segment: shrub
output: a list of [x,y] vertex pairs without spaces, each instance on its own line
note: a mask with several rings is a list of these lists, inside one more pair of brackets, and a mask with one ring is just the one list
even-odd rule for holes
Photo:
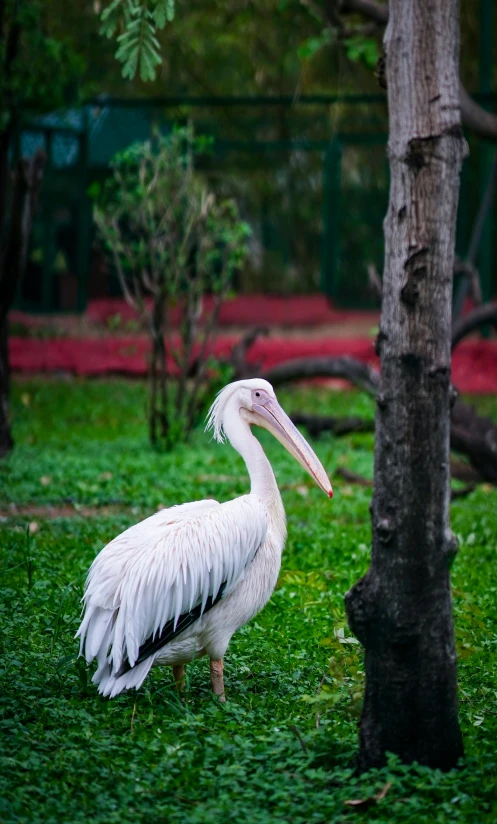
[[[202,411],[202,398],[209,379],[209,354],[216,331],[220,306],[230,292],[234,274],[246,258],[249,227],[239,219],[237,204],[233,199],[220,199],[210,190],[195,167],[195,159],[209,149],[210,139],[194,135],[191,126],[176,128],[166,136],[155,132],[151,140],[133,145],[114,159],[111,178],[94,192],[97,201],[95,215],[99,234],[117,272],[126,299],[146,321],[151,338],[149,427],[152,445],[166,449],[188,436]],[[173,334],[170,318],[173,307],[178,307],[180,312],[179,334]],[[207,294],[212,295],[212,304],[208,312],[204,300]]]

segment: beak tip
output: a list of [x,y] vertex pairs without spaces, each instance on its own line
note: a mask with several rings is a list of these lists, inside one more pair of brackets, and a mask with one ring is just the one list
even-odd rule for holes
[[330,489],[328,493],[329,498],[331,499],[333,498],[333,494],[334,494],[332,489]]

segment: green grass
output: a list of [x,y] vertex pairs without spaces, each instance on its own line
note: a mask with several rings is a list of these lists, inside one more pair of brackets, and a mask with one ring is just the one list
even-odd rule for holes
[[[265,433],[260,434],[280,482],[288,518],[289,537],[278,587],[266,609],[233,638],[226,659],[227,704],[219,705],[210,693],[207,661],[201,660],[188,667],[187,701],[182,705],[175,693],[168,668],[154,671],[141,690],[109,701],[99,698],[73,638],[79,622],[82,587],[87,568],[103,544],[127,526],[164,505],[210,496],[224,501],[247,490],[247,479],[241,459],[227,446],[217,446],[198,430],[191,446],[181,446],[171,455],[156,455],[148,448],[144,423],[145,389],[139,382],[23,381],[14,386],[15,452],[0,468],[0,509],[7,513],[11,504],[76,508],[73,517],[10,514],[0,522],[0,722],[3,745],[0,751],[0,821],[5,822],[102,822],[159,822],[175,824],[302,822],[493,822],[497,820],[497,561],[497,492],[485,486],[452,505],[452,525],[461,542],[453,573],[460,684],[460,712],[467,753],[463,769],[446,774],[391,762],[388,768],[357,779],[352,772],[363,685],[362,653],[346,627],[342,595],[367,568],[370,537],[369,490],[335,481],[336,495],[331,504],[283,449]],[[365,395],[314,390],[278,393],[286,409],[373,416],[373,404]],[[358,435],[344,439],[324,438],[314,444],[332,479],[339,464],[372,477],[372,435]],[[375,794],[388,782],[393,782],[384,799],[363,813],[343,803]],[[78,506],[97,507],[95,517],[78,514]],[[497,402],[484,401],[485,414],[497,415]],[[98,514],[99,505],[114,505],[113,515]],[[32,520],[39,528],[31,535],[25,527]]]

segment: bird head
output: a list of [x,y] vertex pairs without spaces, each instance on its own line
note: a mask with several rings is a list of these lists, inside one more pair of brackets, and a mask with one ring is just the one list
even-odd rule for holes
[[333,498],[333,490],[327,474],[315,453],[277,401],[276,395],[270,383],[260,377],[234,382],[226,386],[217,396],[208,414],[206,429],[212,429],[214,438],[220,442],[225,441],[225,415],[237,408],[241,418],[249,424],[262,427],[269,431],[301,465],[328,496]]

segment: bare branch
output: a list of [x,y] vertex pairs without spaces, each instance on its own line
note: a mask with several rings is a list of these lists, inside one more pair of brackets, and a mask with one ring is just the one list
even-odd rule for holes
[[369,285],[373,294],[381,299],[382,293],[382,281],[374,264],[370,262],[367,267],[368,279]]
[[220,308],[224,299],[224,294],[220,295],[216,295],[210,316],[205,326],[203,339],[200,345],[200,351],[198,359],[198,369],[194,379],[193,385],[191,390],[188,411],[187,423],[190,428],[193,424],[198,393],[205,376],[207,367],[207,347],[213,332],[217,325]]
[[459,92],[460,96],[461,114],[464,125],[473,131],[481,137],[494,141],[497,141],[497,116],[481,107],[477,102],[472,99],[461,83],[460,84]]
[[336,473],[337,475],[347,481],[364,487],[371,488],[373,487],[373,481],[362,476],[342,466],[337,468]]
[[480,283],[478,270],[468,261],[464,261],[456,255],[454,266],[454,274],[459,274],[466,278],[469,283],[471,296],[476,304],[480,305],[483,300]]
[[464,487],[457,489],[451,488],[450,495],[451,501],[467,497],[470,494],[476,489],[476,484],[469,484]]
[[322,8],[315,0],[301,0],[301,4],[307,8],[314,17],[321,20],[334,33],[336,30],[343,31],[343,22],[340,17],[332,0],[326,3],[326,8]]
[[455,324],[452,336],[452,350],[469,334],[479,328],[490,325],[497,331],[497,304],[485,304],[478,307],[468,314],[463,317]]
[[260,372],[260,367],[256,364],[249,365],[247,362],[247,353],[259,336],[266,336],[270,333],[268,327],[262,326],[258,326],[248,331],[235,345],[232,351],[230,361],[234,368],[235,375],[235,379],[249,376],[249,374],[255,375]]
[[497,426],[489,419],[478,416],[474,409],[457,400],[452,410],[451,419],[451,446],[455,451],[460,452],[468,456],[472,465],[484,480],[497,484]]
[[451,457],[451,478],[473,485],[482,481],[480,474],[469,464]]
[[386,24],[388,21],[388,3],[384,4],[375,0],[343,0],[339,4],[339,11],[344,14],[351,13],[359,13],[380,24]]

